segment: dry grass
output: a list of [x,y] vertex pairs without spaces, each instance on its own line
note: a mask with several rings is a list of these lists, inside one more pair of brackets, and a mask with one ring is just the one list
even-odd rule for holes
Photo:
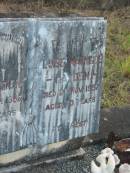
[[105,68],[104,79],[104,83],[103,94],[102,105],[103,107],[122,106],[128,104],[130,104],[130,42],[129,38],[130,32],[130,7],[119,10],[118,10],[108,15],[107,14],[108,24],[107,44],[106,57]]

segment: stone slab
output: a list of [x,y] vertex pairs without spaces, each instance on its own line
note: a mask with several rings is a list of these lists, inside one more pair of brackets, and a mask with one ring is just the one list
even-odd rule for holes
[[58,162],[63,162],[75,159],[82,159],[84,157],[85,153],[85,151],[81,148],[72,152],[69,152],[67,155],[67,152],[64,156],[64,154],[58,155],[58,157],[45,159],[44,158],[40,160],[38,160],[33,163],[25,163],[15,166],[3,167],[0,169],[0,173],[17,173],[22,170],[24,171],[24,169],[36,167],[42,165],[54,164]]
[[3,154],[16,151],[31,145],[45,145],[71,139],[76,138],[97,132],[99,128],[100,108],[102,81],[105,50],[106,26],[106,21],[102,18],[93,17],[88,18],[84,17],[74,18],[42,18],[6,19],[4,18],[0,19],[0,102],[0,153]]

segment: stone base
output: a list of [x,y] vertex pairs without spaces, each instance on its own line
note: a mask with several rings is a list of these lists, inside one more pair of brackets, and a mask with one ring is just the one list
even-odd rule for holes
[[45,165],[55,163],[60,161],[60,162],[76,159],[82,159],[84,157],[85,153],[85,152],[81,147],[80,149],[72,151],[72,152],[65,153],[57,156],[56,158],[56,156],[52,158],[51,157],[45,158],[43,157],[42,159],[36,160],[32,163],[33,162],[29,163],[25,163],[15,166],[17,165],[2,167],[0,169],[0,173],[15,173],[30,167],[32,168],[33,167],[41,165]]

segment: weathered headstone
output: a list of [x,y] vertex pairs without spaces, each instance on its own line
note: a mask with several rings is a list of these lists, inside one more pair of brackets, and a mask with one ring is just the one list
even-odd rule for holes
[[27,146],[31,144],[35,144],[42,145],[87,135],[98,131],[100,112],[101,88],[103,70],[105,47],[105,39],[106,21],[102,18],[52,18],[54,19],[47,18],[41,19],[43,18],[31,19],[1,19],[0,22],[0,154],[11,152]]

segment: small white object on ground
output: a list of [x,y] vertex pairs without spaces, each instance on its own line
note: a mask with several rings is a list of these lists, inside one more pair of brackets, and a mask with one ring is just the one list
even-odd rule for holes
[[121,162],[120,161],[117,155],[115,155],[113,150],[109,148],[105,148],[105,149],[101,151],[101,153],[96,159],[97,162],[100,163],[100,167],[99,165],[98,167],[94,161],[91,162],[91,173],[114,173],[114,170],[116,166],[117,165]]
[[101,149],[101,154],[107,153],[108,154],[112,154],[113,156],[114,152],[111,148],[106,148],[102,150]]
[[[94,173],[114,173],[115,165],[116,167],[114,156],[111,154],[107,154],[103,153],[105,154],[100,154],[96,159],[96,161],[100,163],[100,166],[97,166],[93,160],[91,163],[91,172]],[[109,159],[108,160],[108,161],[105,160]]]
[[105,153],[110,154],[112,154],[113,155],[115,160],[115,164],[117,165],[121,162],[120,161],[119,157],[115,154],[114,155],[114,151],[110,148],[105,148],[105,149],[101,151],[101,154]]
[[113,155],[114,157],[116,166],[119,165],[120,161],[119,157],[117,157],[119,156],[115,154]]
[[130,165],[128,164],[122,164],[119,168],[119,173],[130,173]]

